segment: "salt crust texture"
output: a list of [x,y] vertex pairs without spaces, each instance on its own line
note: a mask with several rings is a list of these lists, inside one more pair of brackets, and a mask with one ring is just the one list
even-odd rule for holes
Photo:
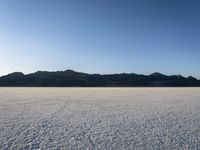
[[123,149],[121,150],[130,149],[200,149],[200,88],[0,88],[0,149],[4,150],[11,149],[72,149],[106,149],[110,150]]

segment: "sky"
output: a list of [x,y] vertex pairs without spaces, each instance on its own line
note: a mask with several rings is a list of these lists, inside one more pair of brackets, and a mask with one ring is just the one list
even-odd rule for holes
[[19,71],[25,74],[42,70],[53,71],[71,69],[82,72],[107,74],[108,73],[129,73],[150,74],[154,72],[160,72],[168,75],[175,74],[181,74],[185,76],[191,75],[200,79],[200,0],[0,0],[0,75],[4,75],[12,72]]

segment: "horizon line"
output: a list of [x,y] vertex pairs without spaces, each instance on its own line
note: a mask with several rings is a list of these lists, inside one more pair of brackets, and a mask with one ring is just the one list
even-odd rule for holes
[[10,74],[17,73],[23,73],[21,74],[26,75],[33,74],[39,72],[58,72],[73,71],[79,73],[83,73],[93,75],[91,74],[106,75],[121,74],[132,74],[141,75],[148,76],[153,74],[157,74],[156,73],[161,75],[168,76],[180,76],[185,78],[192,77],[198,80],[200,80],[200,78],[195,77],[191,75],[189,75],[185,76],[181,74],[165,74],[158,71],[155,71],[149,74],[145,74],[132,72],[120,72],[116,73],[118,72],[112,73],[90,73],[82,71],[78,71],[71,69],[68,69],[64,70],[47,70],[49,71],[45,70],[39,70],[27,73],[25,73],[22,71],[15,71],[2,75],[0,75],[0,78],[4,76],[6,76]]

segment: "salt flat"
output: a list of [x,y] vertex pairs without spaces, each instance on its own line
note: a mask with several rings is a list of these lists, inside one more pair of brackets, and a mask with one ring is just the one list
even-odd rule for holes
[[200,88],[0,88],[0,149],[114,149],[190,149],[200,149]]

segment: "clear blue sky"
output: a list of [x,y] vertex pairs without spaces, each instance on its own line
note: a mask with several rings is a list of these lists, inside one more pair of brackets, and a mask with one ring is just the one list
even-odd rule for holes
[[166,74],[181,74],[185,76],[192,75],[200,79],[200,0],[0,0],[0,76],[15,71],[21,71],[25,73],[34,72],[38,70],[48,70],[50,71],[72,69],[79,71],[91,73],[112,73],[131,72],[145,74],[149,74],[153,72],[160,72]]

